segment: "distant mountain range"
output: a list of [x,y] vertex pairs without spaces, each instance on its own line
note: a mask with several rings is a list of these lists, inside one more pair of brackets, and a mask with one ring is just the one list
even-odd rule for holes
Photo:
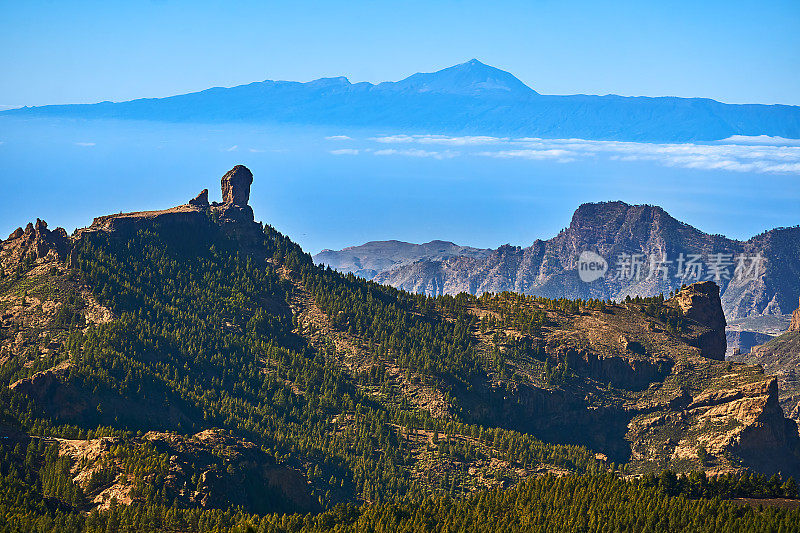
[[[709,235],[672,217],[660,207],[648,205],[630,205],[623,202],[585,203],[576,210],[568,227],[550,240],[537,240],[528,247],[505,245],[493,250],[469,248],[442,241],[416,245],[395,241],[373,242],[339,251],[327,250],[313,257],[316,262],[410,291],[431,295],[512,291],[549,297],[619,299],[627,296],[664,294],[697,280],[686,268],[683,276],[677,277],[681,253],[686,262],[691,255],[702,255],[700,279],[717,278],[709,268],[713,263],[724,267],[731,279],[722,274],[715,281],[720,285],[722,304],[728,320],[763,315],[779,315],[793,312],[800,293],[800,227],[774,229],[744,241],[736,241],[720,235]],[[606,260],[608,270],[605,276],[591,282],[581,281],[577,271],[579,255],[590,250]],[[764,258],[758,276],[736,276],[737,256],[746,259],[743,265],[748,269],[759,253]],[[638,254],[641,276],[617,264],[620,258],[633,261],[632,254]],[[651,256],[673,262],[660,264],[667,272],[666,280],[662,270],[648,278]]]
[[359,276],[370,279],[381,273],[422,260],[433,261],[438,261],[457,256],[481,258],[487,257],[492,251],[491,249],[481,249],[457,245],[451,242],[436,240],[422,244],[415,244],[394,240],[387,241],[372,241],[359,246],[349,247],[339,251],[329,250],[323,250],[314,257],[316,263],[323,263],[341,272],[352,272]]
[[800,107],[783,105],[733,105],[702,98],[597,96],[589,95],[540,95],[511,74],[474,59],[433,73],[418,73],[400,81],[375,84],[363,82],[353,84],[345,77],[324,78],[305,83],[286,81],[265,81],[229,88],[218,87],[194,93],[164,98],[139,99],[126,102],[28,107],[2,112],[0,116],[49,117],[150,120],[174,122],[243,122],[277,124],[318,125],[348,128],[390,128],[407,132],[481,134],[540,137],[672,142],[721,140],[734,135],[756,136],[761,135],[800,138]]

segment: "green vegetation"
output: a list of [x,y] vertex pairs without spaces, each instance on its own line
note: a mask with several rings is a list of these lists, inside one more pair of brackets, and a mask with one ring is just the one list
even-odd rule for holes
[[[581,472],[597,468],[593,454],[582,447],[549,445],[517,432],[466,424],[458,419],[438,420],[410,406],[385,406],[359,389],[366,379],[380,384],[385,375],[351,376],[295,334],[292,315],[285,303],[292,284],[279,276],[275,266],[239,252],[236,244],[221,235],[188,237],[165,228],[144,231],[124,242],[98,232],[79,241],[75,264],[101,304],[108,306],[118,319],[82,332],[72,313],[57,314],[58,326],[71,328],[66,346],[72,363],[64,379],[89,401],[89,405],[62,415],[49,415],[26,397],[6,390],[7,417],[27,433],[46,437],[85,438],[108,434],[132,436],[133,432],[157,429],[191,433],[211,426],[231,430],[253,442],[279,463],[307,472],[314,496],[324,507],[351,500],[391,501],[413,494],[462,494],[473,489],[473,481],[464,474],[417,478],[413,473],[417,456],[404,434],[417,429],[442,435],[446,441],[434,447],[437,455],[462,464],[495,458],[529,470],[543,463]],[[428,375],[454,381],[481,371],[468,340],[468,328],[476,318],[452,306],[453,321],[433,316],[439,303],[317,268],[294,244],[267,226],[264,240],[274,262],[294,268],[338,326],[376,340],[374,349]],[[157,503],[171,505],[164,495]]]
[[[713,532],[746,531],[795,531],[800,517],[800,510],[789,510],[772,507],[754,507],[719,499],[734,494],[748,496],[747,492],[731,492],[760,484],[748,477],[728,476],[717,482],[699,473],[680,477],[668,472],[660,476],[625,482],[613,474],[557,477],[549,475],[532,479],[506,490],[496,489],[457,499],[444,495],[403,499],[398,501],[363,505],[341,504],[318,515],[252,515],[240,511],[181,509],[153,502],[133,504],[129,506],[113,505],[106,511],[93,511],[87,515],[70,512],[71,508],[52,504],[53,499],[34,496],[45,491],[45,497],[55,490],[71,490],[49,449],[31,443],[26,454],[17,449],[12,460],[6,451],[4,466],[33,459],[42,461],[38,478],[22,478],[11,471],[0,478],[0,527],[7,531],[59,531],[63,532],[150,531],[247,532],[394,531],[593,531],[650,532],[675,531]],[[763,486],[770,496],[782,495],[794,486],[771,479]],[[770,493],[770,485],[780,487]]]
[[[263,228],[264,255],[244,251],[220,231],[191,235],[156,226],[123,240],[101,232],[86,234],[77,244],[71,271],[90,287],[96,300],[114,313],[113,322],[87,327],[81,316],[82,300],[67,292],[47,327],[63,336],[69,361],[59,378],[70,390],[51,405],[5,387],[0,393],[0,426],[12,436],[0,442],[0,531],[320,531],[338,527],[340,531],[495,530],[573,530],[664,531],[790,530],[799,513],[774,509],[758,510],[719,500],[736,496],[797,496],[793,480],[652,476],[624,482],[585,447],[543,443],[529,434],[469,422],[458,409],[459,396],[492,373],[506,379],[513,374],[497,348],[500,338],[513,359],[535,359],[548,383],[561,384],[573,376],[565,359],[552,364],[530,336],[548,325],[548,310],[572,315],[589,309],[613,313],[611,302],[554,300],[511,294],[427,298],[317,267],[300,248],[268,225]],[[318,514],[253,514],[253,508],[201,509],[187,505],[164,485],[172,467],[169,455],[140,439],[144,431],[159,430],[188,435],[209,428],[220,428],[254,443],[271,463],[303,472]],[[388,360],[443,390],[454,412],[439,419],[407,402],[371,392],[389,390],[392,376],[378,365],[350,371],[337,362],[334,341],[321,350],[299,334],[299,324],[288,304],[297,282],[329,319],[333,330],[364,340],[373,361]],[[87,439],[113,435],[114,444],[83,484],[73,481],[73,460],[58,453],[57,438]],[[87,496],[114,482],[117,470],[130,480],[132,503],[96,510]],[[1,375],[7,383],[52,366],[53,360],[23,367],[21,357],[3,364]],[[2,283],[9,292],[21,290],[24,272],[13,272]],[[497,336],[493,352],[482,351],[472,333]],[[663,314],[659,305],[645,312],[680,329],[680,317]],[[538,470],[563,472],[563,477],[533,474]],[[281,499],[281,512],[300,511]],[[506,338],[505,327],[522,335]]]

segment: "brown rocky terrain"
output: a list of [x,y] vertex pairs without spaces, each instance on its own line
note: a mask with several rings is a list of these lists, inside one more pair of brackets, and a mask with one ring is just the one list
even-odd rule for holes
[[686,318],[694,321],[698,324],[705,326],[708,330],[685,337],[686,341],[690,344],[697,347],[704,353],[711,357],[723,360],[727,345],[725,334],[726,321],[722,310],[719,294],[719,286],[710,280],[693,284],[679,291],[674,298],[674,302]]
[[[796,471],[800,465],[800,445],[796,423],[785,418],[779,403],[777,381],[755,366],[723,362],[724,347],[724,321],[714,283],[703,283],[687,287],[663,305],[684,310],[681,333],[671,332],[669,324],[656,317],[649,317],[638,304],[607,304],[603,310],[581,308],[577,314],[547,310],[548,325],[533,337],[533,344],[544,348],[540,359],[509,358],[507,377],[493,375],[492,388],[503,392],[503,402],[482,402],[483,392],[473,399],[461,398],[475,416],[504,421],[514,427],[557,442],[582,442],[618,461],[627,462],[633,471],[650,471],[668,467],[680,470],[703,468],[719,471],[737,470],[741,462],[761,471]],[[558,382],[547,381],[543,366],[563,361],[574,377]],[[525,336],[506,328],[506,349]],[[475,333],[487,340],[497,332]],[[698,454],[701,447],[708,455],[701,461]],[[493,348],[492,342],[486,342],[487,351]],[[761,447],[763,454],[753,452]]]
[[25,377],[42,370],[57,366],[67,358],[65,344],[70,328],[77,327],[84,331],[93,325],[106,323],[113,319],[111,311],[97,303],[89,288],[66,264],[71,244],[63,229],[49,231],[45,222],[37,219],[36,224],[29,224],[25,231],[19,229],[0,245],[0,365],[10,361],[22,368],[15,377]]
[[777,376],[780,403],[786,415],[797,421],[800,421],[800,332],[795,325],[795,321],[800,315],[800,306],[792,315],[792,324],[788,332],[777,336],[760,345],[753,347],[749,354],[743,354],[735,356],[731,359],[750,363],[762,365],[767,373]]
[[[142,501],[146,492],[142,485],[159,480],[160,488],[182,506],[208,508],[240,506],[252,512],[267,513],[276,510],[307,512],[319,509],[316,490],[326,492],[325,484],[305,473],[319,467],[317,462],[292,462],[292,466],[277,463],[274,458],[243,438],[217,430],[207,430],[201,414],[158,383],[140,383],[138,394],[129,396],[78,378],[73,372],[73,358],[67,346],[69,329],[78,320],[83,331],[118,318],[98,304],[74,267],[77,258],[71,252],[80,240],[100,233],[123,240],[139,231],[174,232],[187,238],[220,230],[253,255],[263,258],[263,234],[247,202],[253,174],[239,165],[222,177],[223,203],[209,203],[206,189],[187,204],[164,210],[114,214],[96,218],[90,227],[76,231],[70,239],[63,230],[50,233],[42,221],[0,243],[0,257],[9,274],[0,280],[0,300],[3,306],[2,362],[17,367],[7,389],[30,399],[55,422],[91,428],[96,426],[138,428],[142,438],[58,439],[61,455],[71,458],[73,478],[85,491],[88,509]],[[394,378],[391,391],[365,391],[390,404],[407,402],[440,418],[450,418],[452,407],[444,392],[428,384],[425,376],[403,369],[390,360],[375,360],[365,341],[335,330],[300,282],[282,268],[281,272],[294,289],[286,302],[263,302],[272,313],[284,306],[298,317],[298,334],[357,377],[379,363]],[[443,443],[431,431],[396,428],[415,460],[414,478],[423,483],[444,483],[454,469],[468,472],[468,490],[506,485],[535,473],[503,456],[507,455],[466,435],[442,435]],[[139,479],[126,469],[126,462],[118,454],[146,452],[161,456],[154,471]],[[444,447],[462,440],[483,451],[476,457],[454,462],[440,452]],[[341,415],[331,421],[342,435],[353,430],[352,415]],[[344,484],[330,497],[345,500],[353,497]],[[1,424],[2,433],[24,440],[29,437]],[[68,323],[62,324],[58,310],[69,306]],[[539,465],[540,472],[561,471],[557,466]],[[288,384],[295,395],[305,393],[293,383]],[[269,361],[265,361],[264,373],[272,372]]]
[[[135,438],[103,437],[84,439],[43,439],[48,443],[57,443],[60,456],[69,458],[71,476],[84,492],[88,510],[108,508],[112,503],[128,505],[144,499],[148,486],[158,481],[160,490],[168,492],[182,506],[218,509],[240,506],[250,512],[269,513],[279,509],[289,509],[300,513],[319,510],[319,503],[311,496],[310,485],[304,474],[296,470],[276,464],[274,459],[252,443],[218,429],[210,429],[191,435],[152,431]],[[132,470],[130,460],[134,457],[147,457],[150,468],[145,472]]]

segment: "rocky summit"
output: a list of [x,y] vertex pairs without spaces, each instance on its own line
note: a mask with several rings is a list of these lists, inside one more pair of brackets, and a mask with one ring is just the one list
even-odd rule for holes
[[24,258],[30,259],[42,259],[53,253],[63,259],[68,253],[70,246],[70,240],[65,230],[59,227],[52,231],[47,228],[47,223],[37,218],[35,224],[29,222],[24,230],[20,227],[10,234],[4,244],[0,253],[0,265],[6,262],[10,264],[20,261]]
[[201,208],[205,208],[209,207],[208,193],[208,189],[203,189],[195,198],[189,201],[189,205]]
[[675,302],[680,308],[686,318],[693,320],[707,327],[708,331],[701,333],[695,337],[688,339],[689,343],[700,348],[702,352],[713,358],[724,360],[727,345],[725,333],[726,320],[723,312],[719,295],[719,286],[710,281],[693,284],[680,290],[675,297]]
[[[430,295],[511,291],[547,297],[623,299],[627,296],[653,296],[670,293],[685,284],[709,280],[719,285],[723,309],[729,322],[750,317],[787,315],[794,309],[800,295],[800,278],[796,265],[800,264],[800,227],[776,228],[745,241],[739,241],[705,233],[671,216],[661,207],[650,205],[632,205],[617,201],[583,204],[576,209],[568,226],[557,235],[547,240],[537,240],[527,247],[505,245],[493,250],[479,250],[453,245],[434,254],[421,252],[418,246],[405,243],[403,249],[390,241],[348,248],[340,251],[327,250],[315,256],[315,261],[408,291]],[[580,280],[577,269],[580,254],[587,251],[600,255],[606,261],[608,270],[604,276],[589,283]],[[684,268],[691,258],[700,263],[699,270]],[[660,268],[651,274],[652,260]]]
[[237,165],[223,176],[221,181],[221,185],[223,201],[224,205],[233,205],[242,207],[248,205],[250,192],[250,187],[253,181],[253,176],[250,170],[246,167],[242,165]]
[[185,231],[192,234],[202,231],[207,231],[213,226],[212,219],[227,233],[235,236],[248,245],[252,245],[258,241],[261,232],[260,225],[254,222],[254,215],[252,209],[248,204],[253,175],[249,169],[242,165],[237,165],[222,177],[221,182],[222,203],[208,201],[208,189],[203,190],[186,204],[163,210],[113,214],[95,218],[92,224],[87,228],[77,230],[74,239],[80,238],[84,233],[99,231],[127,235],[144,228],[159,226],[170,227],[177,231]]

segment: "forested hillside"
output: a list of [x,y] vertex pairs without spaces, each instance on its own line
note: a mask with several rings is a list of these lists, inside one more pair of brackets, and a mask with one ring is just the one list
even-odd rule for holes
[[[757,367],[719,361],[714,320],[697,309],[722,312],[714,286],[692,286],[671,297],[623,302],[543,299],[511,294],[426,298],[315,266],[309,255],[269,225],[257,224],[247,203],[252,175],[242,166],[223,176],[223,203],[209,203],[206,190],[188,204],[169,210],[102,217],[70,238],[40,221],[4,240],[0,252],[0,407],[0,520],[7,530],[284,530],[437,528],[436,524],[485,530],[488,523],[511,530],[533,523],[546,530],[559,522],[577,530],[591,528],[616,508],[615,530],[756,528],[770,531],[797,522],[797,511],[754,509],[719,500],[737,497],[795,498],[799,451],[797,426],[781,414],[774,382]],[[724,478],[663,476],[663,470],[704,471]]]

